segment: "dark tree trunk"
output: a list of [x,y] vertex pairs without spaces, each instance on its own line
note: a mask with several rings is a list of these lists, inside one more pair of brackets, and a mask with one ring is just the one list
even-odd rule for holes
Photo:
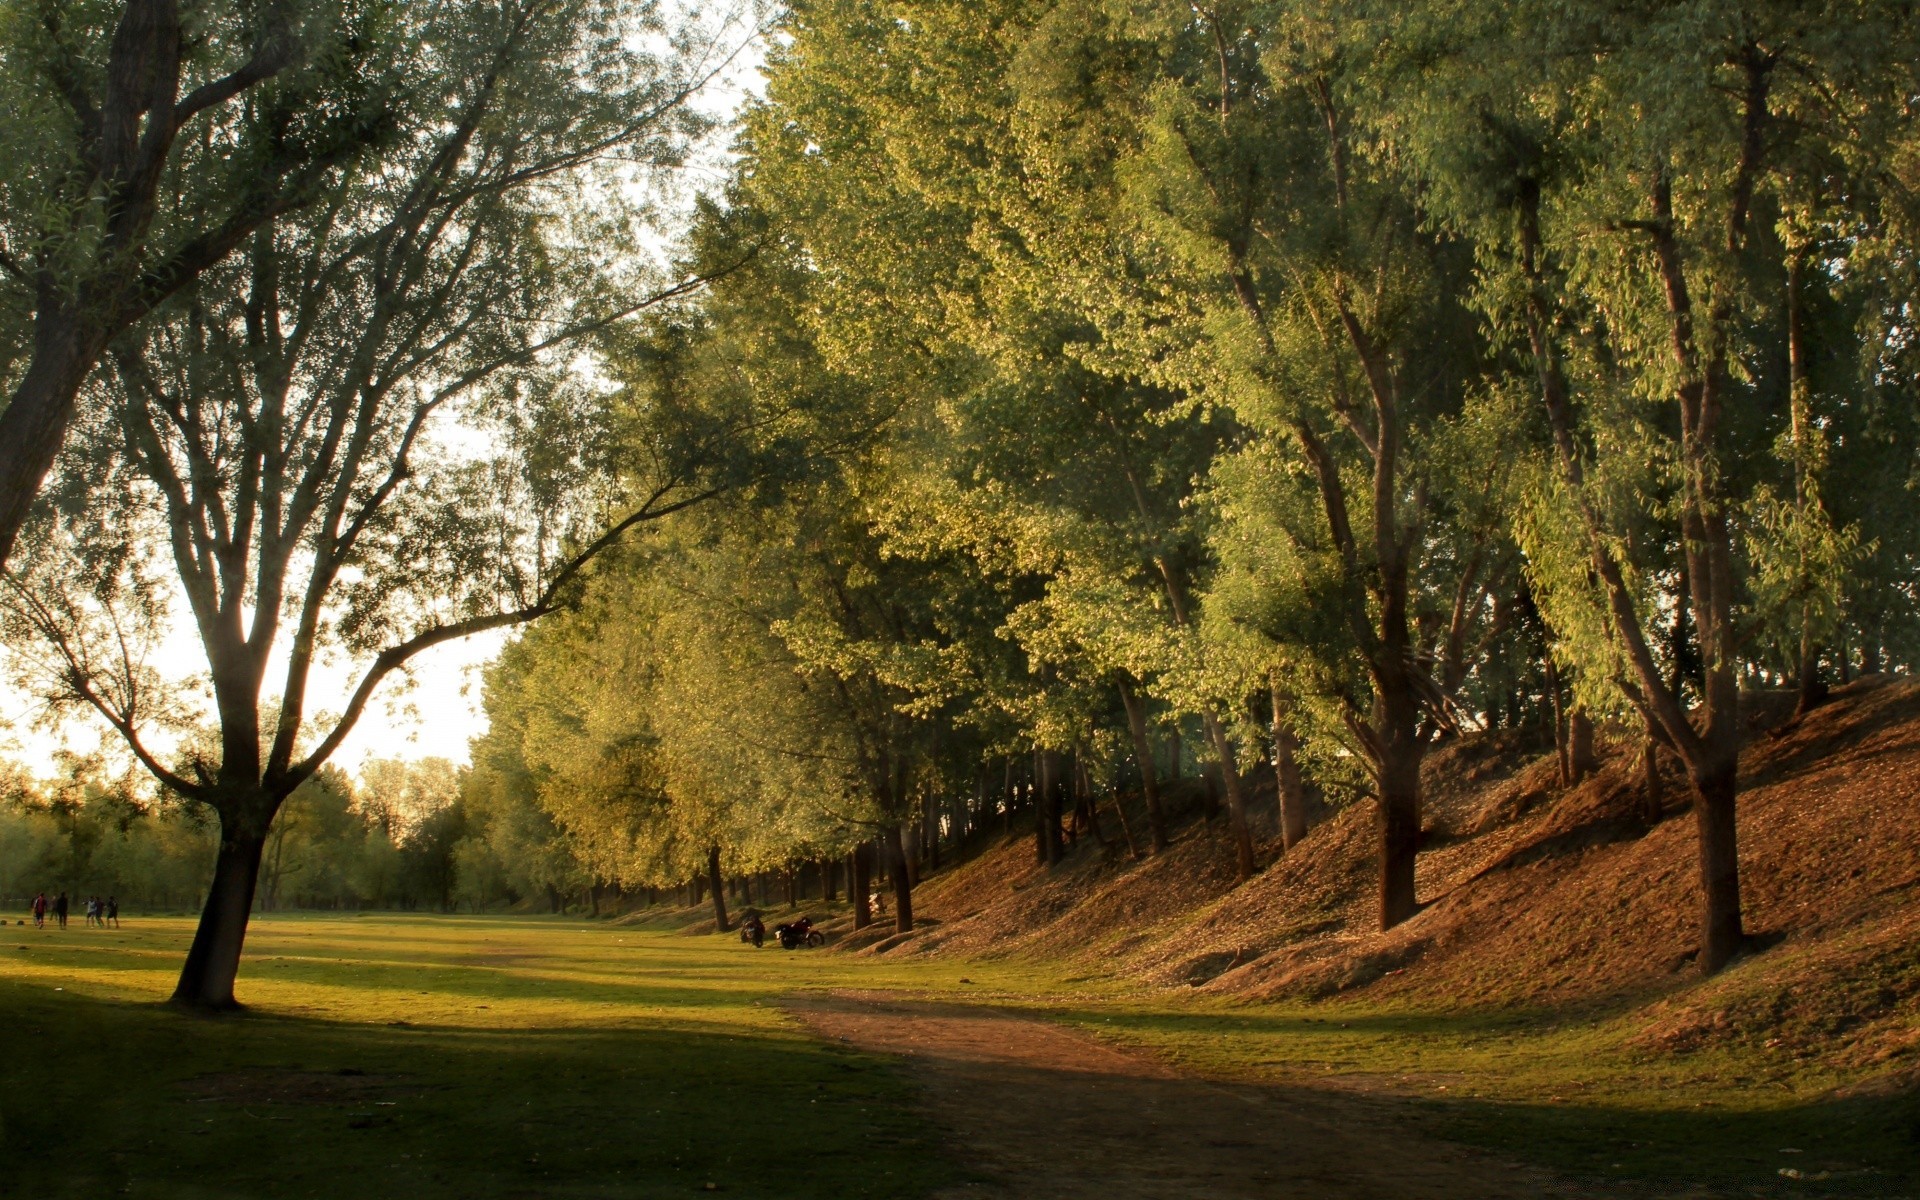
[[1643,740],[1642,755],[1641,818],[1650,829],[1662,820],[1664,812],[1665,791],[1659,765],[1659,740],[1650,733]]
[[1420,729],[1420,707],[1407,672],[1416,669],[1409,660],[1396,658],[1374,670],[1375,691],[1372,724],[1379,749],[1378,764],[1380,856],[1380,928],[1389,929],[1416,914],[1416,862],[1421,826],[1420,768],[1425,745]]
[[872,921],[871,899],[871,880],[872,850],[870,842],[862,841],[851,852],[849,896],[853,909],[855,929],[865,928]]
[[925,840],[928,871],[938,871],[941,866],[939,846],[940,836],[940,811],[943,803],[930,793],[926,797],[927,813]]
[[707,859],[707,877],[717,931],[724,933],[730,931],[731,927],[727,910],[721,871],[721,848],[715,845],[710,847]]
[[900,826],[889,825],[882,838],[889,860],[889,873],[892,879],[892,887],[896,904],[895,921],[897,932],[910,932],[914,928],[912,906],[912,886],[906,867],[906,861]]
[[231,1010],[239,1007],[234,990],[265,841],[264,831],[247,821],[229,821],[223,818],[221,839],[212,880],[197,929],[171,999],[174,1004],[205,1010]]
[[1291,850],[1303,840],[1308,830],[1305,789],[1297,758],[1297,736],[1289,719],[1290,704],[1276,676],[1271,685],[1271,697],[1274,715],[1272,729],[1280,827],[1283,849]]
[[837,863],[835,859],[828,857],[819,860],[819,870],[822,886],[822,897],[824,902],[831,903],[837,899]]
[[1722,766],[1693,778],[1702,896],[1703,941],[1698,964],[1703,974],[1713,974],[1730,962],[1744,945],[1737,852],[1736,817],[1737,765],[1730,757]]
[[1062,786],[1059,756],[1055,751],[1036,751],[1037,764],[1036,768],[1037,786],[1034,802],[1034,811],[1037,861],[1048,866],[1056,865],[1062,857],[1060,791]]
[[1256,870],[1256,862],[1244,792],[1237,768],[1233,747],[1218,719],[1209,713],[1205,718],[1208,734],[1219,762],[1221,778],[1227,796],[1230,828],[1235,848],[1237,878],[1242,881],[1252,878]]
[[1141,775],[1142,794],[1147,814],[1152,850],[1157,853],[1166,849],[1168,844],[1167,829],[1158,786],[1157,770],[1143,702],[1123,675],[1118,682],[1118,689],[1127,715],[1129,731]]
[[1417,913],[1415,871],[1420,829],[1419,756],[1388,752],[1381,768],[1379,822],[1380,844],[1380,928],[1386,931]]
[[1551,715],[1553,736],[1559,780],[1563,787],[1572,783],[1572,767],[1567,739],[1567,725],[1563,703],[1562,688],[1557,666],[1550,649],[1544,655],[1546,683],[1551,703]]
[[1072,775],[1076,812],[1082,815],[1087,827],[1103,850],[1110,850],[1111,846],[1098,820],[1097,808],[1089,779],[1086,772],[1084,762],[1076,751],[1072,761]]
[[[1812,413],[1803,299],[1805,253],[1797,247],[1790,252],[1787,276],[1787,308],[1788,324],[1791,432],[1795,451],[1796,507],[1804,521],[1807,511],[1816,504],[1811,458]],[[1797,669],[1798,696],[1794,717],[1802,717],[1827,700],[1827,690],[1819,669],[1819,649],[1816,636],[1816,609],[1810,599],[1802,603]],[[1802,555],[1803,585],[1811,582],[1805,578],[1808,567]]]
[[1598,769],[1594,746],[1594,729],[1592,721],[1584,706],[1576,704],[1568,717],[1567,758],[1569,773],[1569,783],[1578,783],[1592,775]]

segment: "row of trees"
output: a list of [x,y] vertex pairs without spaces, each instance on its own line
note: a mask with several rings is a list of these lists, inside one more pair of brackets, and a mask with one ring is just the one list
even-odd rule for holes
[[[525,903],[542,909],[591,901],[588,880],[543,812],[463,788],[461,774],[444,758],[412,763],[378,759],[365,765],[357,783],[337,768],[325,768],[292,794],[273,826],[263,857],[255,910],[385,908],[447,910]],[[117,897],[131,912],[192,908],[202,901],[218,844],[218,829],[204,808],[151,792],[134,773],[112,775],[98,758],[66,759],[56,780],[43,783],[9,767],[0,786],[0,898],[11,904],[42,891]]]
[[[909,838],[1002,811],[1017,785],[1050,861],[1067,811],[1137,786],[1142,854],[1169,838],[1157,763],[1211,762],[1241,878],[1262,869],[1246,781],[1262,757],[1274,764],[1284,852],[1304,851],[1307,788],[1377,806],[1380,924],[1414,913],[1422,757],[1436,741],[1482,725],[1549,723],[1571,777],[1588,768],[1596,724],[1683,768],[1700,833],[1703,967],[1716,969],[1742,946],[1734,817],[1743,690],[1791,685],[1810,706],[1831,679],[1911,663],[1915,645],[1915,29],[1904,2],[1265,0],[1206,6],[1092,0],[803,0],[780,15],[763,97],[740,116],[731,184],[699,205],[671,263],[652,255],[682,169],[712,127],[688,104],[743,32],[669,17],[645,0],[508,0],[447,4],[47,4],[44,21],[8,23],[0,84],[16,114],[0,192],[0,555],[8,553],[5,640],[20,683],[108,722],[165,788],[218,817],[214,878],[176,998],[226,1007],[277,812],[324,767],[384,679],[444,640],[542,619],[495,672],[473,786],[549,814],[596,879],[638,887],[850,854],[857,891],[879,853],[911,925]],[[203,677],[164,679],[151,651],[179,606],[207,651]],[[311,664],[334,651],[364,670],[341,714],[312,711]],[[176,760],[153,738],[204,723],[219,737]]]
[[809,414],[809,452],[747,491],[682,516],[599,581],[580,610],[530,632],[491,681],[489,750],[590,850],[594,872],[631,883],[762,869],[873,844],[899,867],[902,830],[1022,779],[1038,798],[1037,851],[1051,861],[1068,795],[1126,786],[1144,792],[1140,853],[1166,844],[1155,763],[1180,738],[1213,764],[1241,878],[1261,870],[1245,779],[1263,759],[1275,769],[1285,852],[1304,838],[1307,786],[1377,805],[1380,926],[1414,915],[1422,759],[1435,741],[1485,726],[1539,722],[1554,728],[1570,778],[1591,769],[1595,725],[1688,778],[1700,844],[1701,966],[1717,970],[1743,947],[1735,820],[1743,691],[1796,688],[1803,710],[1852,672],[1907,668],[1915,655],[1915,164],[1916,25],[1906,5],[1601,2],[1480,5],[1297,0],[1204,7],[1077,0],[819,0],[790,7],[761,101],[743,115],[733,193],[703,220],[690,252],[699,271],[754,250],[752,264],[656,322],[627,355],[653,388],[766,395]]

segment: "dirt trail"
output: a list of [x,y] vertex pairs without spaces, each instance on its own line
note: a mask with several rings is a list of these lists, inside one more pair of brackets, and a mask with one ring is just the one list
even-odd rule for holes
[[1062,1026],[999,1009],[907,999],[880,993],[807,993],[790,998],[787,1007],[817,1032],[866,1050],[907,1057],[933,1119],[947,1131],[959,1157],[990,1180],[942,1193],[945,1199],[1003,1197],[1036,1200],[1484,1200],[1612,1195],[1567,1185],[1401,1128],[1384,1106],[1357,1097],[1293,1088],[1217,1083],[1184,1077],[1164,1064],[1131,1054]]

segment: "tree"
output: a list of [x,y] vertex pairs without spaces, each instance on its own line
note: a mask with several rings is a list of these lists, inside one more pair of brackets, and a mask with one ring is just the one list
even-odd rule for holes
[[[652,6],[616,0],[504,0],[413,11],[406,38],[433,49],[433,68],[408,95],[398,134],[375,161],[345,176],[296,218],[256,232],[235,260],[199,278],[158,320],[116,348],[114,379],[61,479],[56,515],[13,584],[22,625],[40,640],[69,701],[92,706],[165,786],[213,807],[222,823],[221,859],[174,998],[196,1007],[229,1008],[263,843],[281,802],[335,752],[386,677],[432,645],[536,619],[573,601],[593,560],[633,529],[727,487],[728,452],[752,414],[702,411],[592,379],[575,361],[631,314],[690,293],[703,277],[692,269],[665,280],[629,250],[648,218],[645,196],[704,127],[686,101],[716,66],[714,43],[684,29],[661,58],[643,48],[663,26]],[[149,555],[164,544],[205,648],[220,748],[174,770],[146,745],[148,718],[169,716],[151,678],[110,629],[157,619],[161,590]],[[307,694],[313,657],[331,639],[366,657],[365,671],[339,718],[313,729]],[[283,624],[291,626],[278,700],[263,691]],[[477,446],[445,433],[449,410],[481,438]]]
[[8,12],[0,88],[11,114],[0,194],[0,321],[0,375],[12,390],[0,420],[0,565],[7,561],[41,483],[57,457],[87,379],[109,343],[279,217],[316,199],[342,169],[391,133],[393,90],[411,66],[378,5],[349,10],[325,3],[209,4],[184,7],[175,0],[85,4],[61,1]]

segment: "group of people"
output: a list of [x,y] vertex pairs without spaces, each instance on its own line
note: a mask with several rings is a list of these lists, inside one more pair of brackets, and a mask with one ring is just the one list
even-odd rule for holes
[[[45,928],[49,918],[55,921],[59,929],[67,926],[70,907],[68,893],[61,891],[51,898],[43,891],[35,895],[31,908],[35,928]],[[88,926],[120,927],[117,898],[92,896],[86,900],[85,915]]]

